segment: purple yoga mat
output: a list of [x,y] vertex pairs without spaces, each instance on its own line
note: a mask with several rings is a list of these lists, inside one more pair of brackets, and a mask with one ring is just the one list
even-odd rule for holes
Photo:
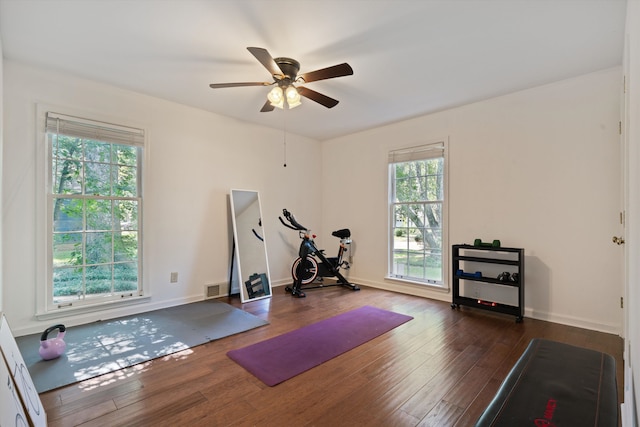
[[267,385],[274,386],[358,346],[414,318],[413,317],[369,306],[366,306],[335,316],[284,334],[243,348],[229,351],[227,355]]

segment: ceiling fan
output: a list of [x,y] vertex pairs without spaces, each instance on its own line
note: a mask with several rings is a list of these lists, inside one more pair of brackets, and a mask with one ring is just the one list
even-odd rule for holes
[[257,47],[248,47],[249,52],[271,73],[274,82],[257,82],[223,83],[209,84],[212,89],[220,88],[254,86],[266,86],[277,85],[268,93],[268,99],[260,111],[265,112],[273,111],[276,107],[284,109],[286,104],[290,109],[300,105],[300,96],[308,98],[328,108],[334,107],[339,101],[305,87],[297,87],[293,84],[302,84],[320,80],[352,75],[354,71],[349,64],[344,63],[298,75],[300,63],[294,59],[283,57],[273,58],[266,49]]

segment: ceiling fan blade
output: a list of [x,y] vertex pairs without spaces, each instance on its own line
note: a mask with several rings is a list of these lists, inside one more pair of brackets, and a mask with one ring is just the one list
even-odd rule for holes
[[269,112],[274,110],[275,109],[275,105],[274,107],[269,100],[267,100],[261,109],[260,112]]
[[270,72],[272,76],[282,76],[283,72],[266,49],[257,47],[246,47],[262,65]]
[[305,87],[297,87],[297,90],[300,95],[312,100],[328,108],[331,108],[337,105],[339,101]]
[[240,83],[226,83],[210,84],[209,86],[212,88],[223,88],[234,87],[255,86],[268,86],[272,84],[273,83],[263,82],[244,82]]
[[297,77],[303,79],[307,83],[320,80],[333,78],[351,75],[353,75],[353,70],[350,65],[346,63],[342,63],[337,65],[314,71],[303,74]]

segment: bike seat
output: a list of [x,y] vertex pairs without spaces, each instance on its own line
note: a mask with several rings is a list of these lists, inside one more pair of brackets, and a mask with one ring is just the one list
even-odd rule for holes
[[342,238],[347,238],[351,236],[350,230],[348,229],[342,229],[332,232],[332,235],[339,238],[344,239]]

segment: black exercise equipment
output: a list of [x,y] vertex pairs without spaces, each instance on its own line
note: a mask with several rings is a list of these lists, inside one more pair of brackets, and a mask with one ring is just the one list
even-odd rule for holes
[[532,340],[503,382],[494,398],[476,423],[476,427],[552,426],[557,427],[572,427],[585,426],[618,427],[618,405],[615,360],[611,355],[593,350],[553,341],[537,338]]
[[[315,236],[310,234],[310,230],[296,221],[294,217],[287,209],[283,209],[283,215],[288,222],[279,217],[280,222],[286,227],[298,231],[302,240],[299,250],[299,256],[292,265],[292,271],[293,285],[284,288],[294,296],[301,298],[306,296],[302,289],[310,289],[331,286],[344,286],[355,291],[361,290],[358,286],[349,282],[340,272],[340,268],[349,269],[349,263],[343,260],[343,255],[347,250],[346,245],[351,243],[351,234],[349,229],[343,229],[332,232],[332,235],[340,239],[340,244],[337,256],[328,258],[324,255],[324,251],[316,247],[313,239]],[[336,277],[336,283],[323,284],[323,277]]]
[[497,277],[498,280],[501,281],[511,281],[511,274],[508,272],[501,272]]

